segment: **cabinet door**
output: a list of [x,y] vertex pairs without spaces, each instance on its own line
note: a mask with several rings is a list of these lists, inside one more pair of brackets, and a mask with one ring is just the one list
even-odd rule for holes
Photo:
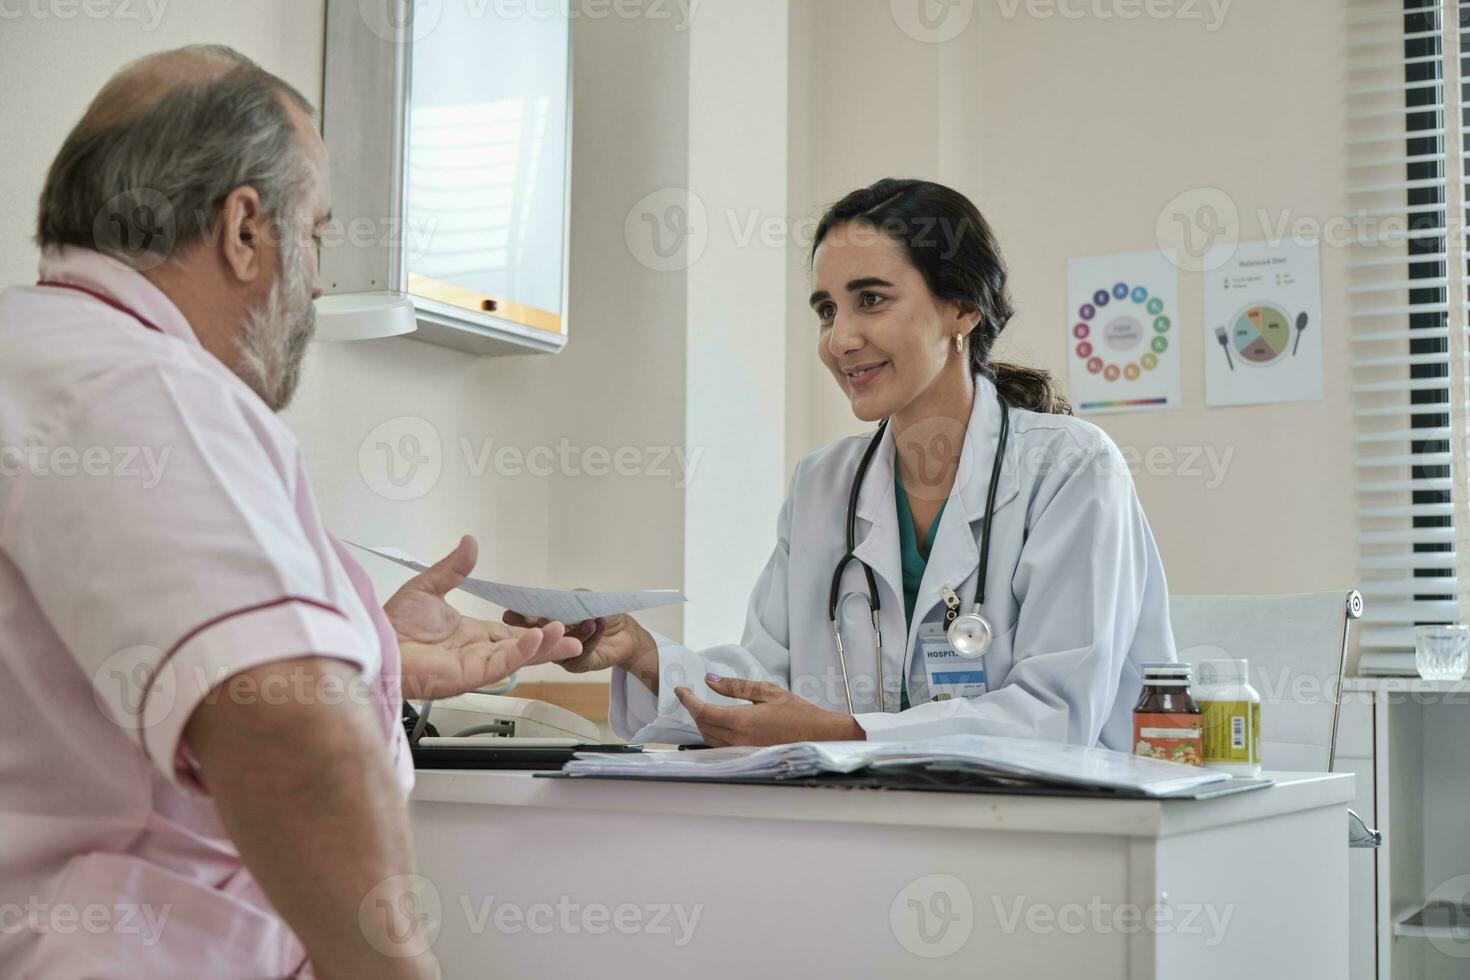
[[443,3],[437,24],[414,42],[409,93],[405,200],[407,289],[419,306],[447,315],[487,316],[553,335],[565,334],[564,310],[570,111],[570,23],[561,0],[526,0],[516,3]]

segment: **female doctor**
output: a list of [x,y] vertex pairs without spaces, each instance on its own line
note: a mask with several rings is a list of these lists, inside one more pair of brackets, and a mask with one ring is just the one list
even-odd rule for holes
[[742,642],[696,652],[649,632],[628,616],[583,624],[570,634],[584,640],[584,654],[561,663],[573,673],[613,668],[610,724],[618,736],[646,742],[764,745],[806,740],[912,739],[962,732],[1039,738],[1128,750],[1143,662],[1174,659],[1164,570],[1127,466],[1101,429],[1073,417],[1046,373],[992,362],[989,353],[1012,314],[1002,257],[987,222],[965,196],[932,182],[888,179],[852,193],[826,212],[815,235],[812,306],[819,355],[860,420],[882,424],[874,434],[840,440],[799,462],[778,521],[775,548],[752,593]]

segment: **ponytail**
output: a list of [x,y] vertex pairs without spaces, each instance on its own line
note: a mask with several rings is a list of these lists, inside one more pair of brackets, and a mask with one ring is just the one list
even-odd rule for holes
[[991,380],[1007,404],[1017,408],[1041,414],[1062,415],[1072,415],[1073,410],[1069,400],[1062,394],[1049,371],[1001,362],[992,362],[985,365],[979,373]]

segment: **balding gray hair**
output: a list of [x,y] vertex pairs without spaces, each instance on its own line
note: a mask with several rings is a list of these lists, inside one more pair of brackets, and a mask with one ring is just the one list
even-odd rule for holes
[[149,57],[123,70],[108,83],[67,138],[49,170],[39,205],[37,243],[44,249],[74,245],[103,252],[140,269],[153,268],[209,236],[224,201],[233,190],[248,185],[259,194],[265,215],[278,220],[295,209],[298,193],[310,173],[310,163],[288,110],[289,103],[312,116],[312,105],[300,92],[235,50],[222,46],[196,46]]

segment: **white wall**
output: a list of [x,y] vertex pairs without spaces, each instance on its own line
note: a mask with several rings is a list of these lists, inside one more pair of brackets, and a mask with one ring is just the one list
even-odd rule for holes
[[696,648],[731,642],[743,634],[746,595],[771,553],[777,514],[786,489],[786,250],[782,223],[787,211],[788,8],[786,0],[743,0],[738,4],[703,4],[693,25],[690,64],[690,187],[704,214],[708,238],[688,274],[689,306],[687,441],[701,455],[698,477],[690,486],[686,508],[685,584],[692,601],[686,612],[685,641]]
[[[1263,239],[1256,209],[1324,220],[1346,213],[1342,74],[1346,5],[1336,0],[1234,0],[1216,31],[1209,4],[1191,5],[1205,20],[1064,18],[1055,4],[978,2],[951,6],[974,14],[965,30],[947,43],[920,43],[900,29],[889,0],[805,0],[793,14],[794,33],[804,31],[811,48],[792,68],[805,69],[810,129],[793,172],[792,202],[824,202],[883,175],[936,178],[972,195],[995,226],[1009,263],[1019,312],[1002,341],[1001,355],[1067,376],[1066,263],[1068,257],[1153,249],[1156,219],[1175,194],[1203,185],[1222,188],[1242,214],[1242,240]],[[1204,408],[1200,277],[1182,277],[1184,402],[1178,410],[1123,416],[1088,416],[1143,459],[1152,448],[1181,462],[1196,447],[1232,456],[1219,486],[1207,487],[1207,478],[1138,469],[1136,483],[1162,550],[1172,589],[1178,593],[1260,593],[1344,589],[1356,582],[1353,441],[1344,301],[1344,250],[1323,248],[1327,397],[1316,403],[1219,409]],[[845,403],[810,351],[811,317],[793,296],[790,335],[791,415],[787,455],[792,459],[855,429]]]

